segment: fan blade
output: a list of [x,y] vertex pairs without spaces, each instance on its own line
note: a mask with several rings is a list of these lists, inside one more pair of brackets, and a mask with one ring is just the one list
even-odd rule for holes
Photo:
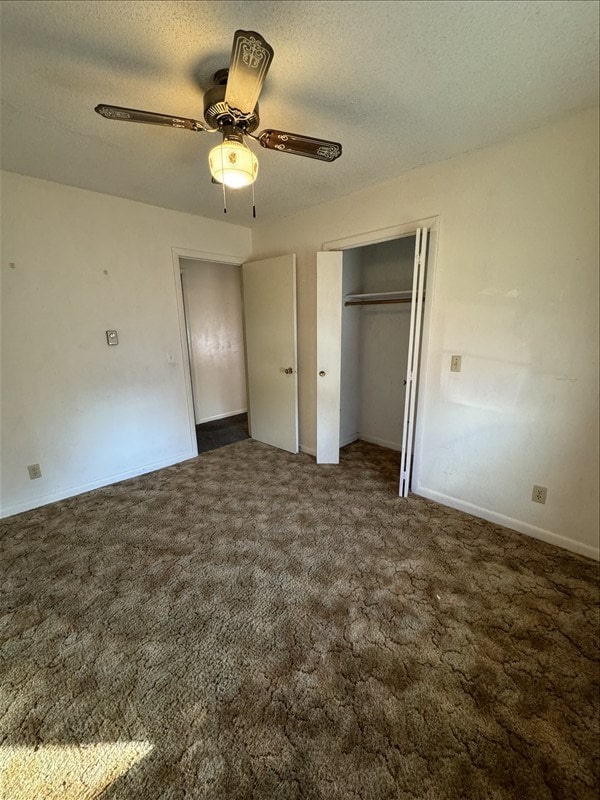
[[329,162],[333,161],[342,155],[342,145],[336,142],[270,129],[263,131],[256,137],[262,146],[268,149],[272,149]]
[[253,31],[239,30],[235,32],[226,88],[225,101],[236,121],[242,121],[250,116],[253,112],[273,57],[273,49],[264,39],[261,35]]
[[203,131],[207,130],[200,121],[193,119],[162,114],[134,109],[102,104],[95,107],[95,111],[99,114],[108,119],[158,125],[177,128],[184,128],[193,131]]

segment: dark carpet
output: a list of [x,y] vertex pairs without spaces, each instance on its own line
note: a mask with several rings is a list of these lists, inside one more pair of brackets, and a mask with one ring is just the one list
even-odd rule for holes
[[236,415],[196,425],[196,434],[199,454],[213,450],[229,444],[249,438],[247,413]]
[[247,439],[177,465],[1,521],[0,756],[4,770],[2,800],[598,800],[598,564],[420,497],[397,497],[398,454],[359,441],[343,449],[340,466],[317,466],[307,454],[294,456]]

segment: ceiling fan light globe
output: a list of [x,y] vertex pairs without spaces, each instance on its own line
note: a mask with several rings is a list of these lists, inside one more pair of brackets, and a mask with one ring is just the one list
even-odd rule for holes
[[212,177],[217,181],[232,189],[242,188],[251,184],[255,181],[258,170],[258,160],[252,151],[243,143],[233,140],[226,140],[221,144],[216,146],[209,152],[209,166]]
[[250,175],[244,172],[232,171],[226,171],[222,178],[222,182],[229,188],[235,189],[244,187],[250,185],[253,181]]

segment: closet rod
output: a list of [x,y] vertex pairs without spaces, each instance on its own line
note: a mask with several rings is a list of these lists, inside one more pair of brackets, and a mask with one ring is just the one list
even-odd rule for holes
[[345,301],[344,305],[347,306],[359,305],[378,304],[405,303],[411,303],[413,298],[399,298],[397,299],[388,299],[366,300]]

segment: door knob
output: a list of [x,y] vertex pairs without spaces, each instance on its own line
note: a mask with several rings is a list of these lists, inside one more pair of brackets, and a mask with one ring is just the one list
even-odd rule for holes
[[326,374],[327,373],[323,370],[319,371],[319,377],[324,377]]

